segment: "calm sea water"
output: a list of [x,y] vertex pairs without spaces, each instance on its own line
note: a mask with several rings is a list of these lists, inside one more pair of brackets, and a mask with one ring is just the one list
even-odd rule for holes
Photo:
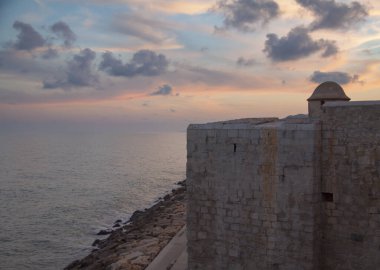
[[61,269],[73,260],[82,257],[88,253],[99,229],[109,228],[117,218],[127,219],[135,210],[150,206],[157,198],[174,187],[175,183],[185,178],[185,133],[159,134],[133,134],[122,132],[37,132],[0,132],[0,269]]

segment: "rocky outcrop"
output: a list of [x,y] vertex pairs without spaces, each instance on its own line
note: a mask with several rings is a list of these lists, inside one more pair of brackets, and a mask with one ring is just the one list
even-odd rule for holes
[[136,211],[131,217],[127,224],[122,224],[119,220],[114,223],[120,225],[104,240],[95,240],[93,244],[96,248],[87,256],[80,260],[76,260],[69,265],[64,269],[71,270],[77,269],[102,270],[116,270],[120,269],[137,270],[145,269],[149,264],[185,224],[185,214],[186,210],[185,199],[185,181],[179,183],[181,187],[172,191],[156,204],[150,208],[143,211]]

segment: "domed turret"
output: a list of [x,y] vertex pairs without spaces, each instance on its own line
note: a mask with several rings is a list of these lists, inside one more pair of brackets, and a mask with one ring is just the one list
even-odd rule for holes
[[345,93],[343,89],[338,83],[330,81],[328,81],[321,84],[316,88],[311,96],[308,100],[308,101],[317,100],[326,100],[324,101],[331,100],[342,100],[349,101],[350,99]]
[[342,87],[338,83],[330,81],[328,81],[321,84],[315,89],[313,93],[308,100],[309,117],[315,118],[320,116],[322,112],[322,106],[325,102],[330,101],[349,101],[350,99],[345,93]]

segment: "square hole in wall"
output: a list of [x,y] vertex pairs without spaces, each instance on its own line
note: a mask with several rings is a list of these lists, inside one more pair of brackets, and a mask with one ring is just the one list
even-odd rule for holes
[[332,202],[334,201],[333,194],[334,193],[325,192],[320,193],[322,194],[322,201],[328,202]]
[[364,235],[355,233],[352,233],[351,236],[351,240],[357,242],[363,242],[364,240]]

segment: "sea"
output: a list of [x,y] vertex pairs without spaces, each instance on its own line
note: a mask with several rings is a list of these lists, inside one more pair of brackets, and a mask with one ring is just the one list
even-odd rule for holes
[[186,149],[186,133],[132,133],[125,131],[60,131],[19,131],[0,131],[0,270],[47,269],[62,269],[72,261],[83,257],[91,251],[93,241],[101,237],[96,235],[99,230],[111,228],[115,221],[119,219],[126,221],[135,210],[141,210],[148,207],[175,187],[177,182],[185,179]]

